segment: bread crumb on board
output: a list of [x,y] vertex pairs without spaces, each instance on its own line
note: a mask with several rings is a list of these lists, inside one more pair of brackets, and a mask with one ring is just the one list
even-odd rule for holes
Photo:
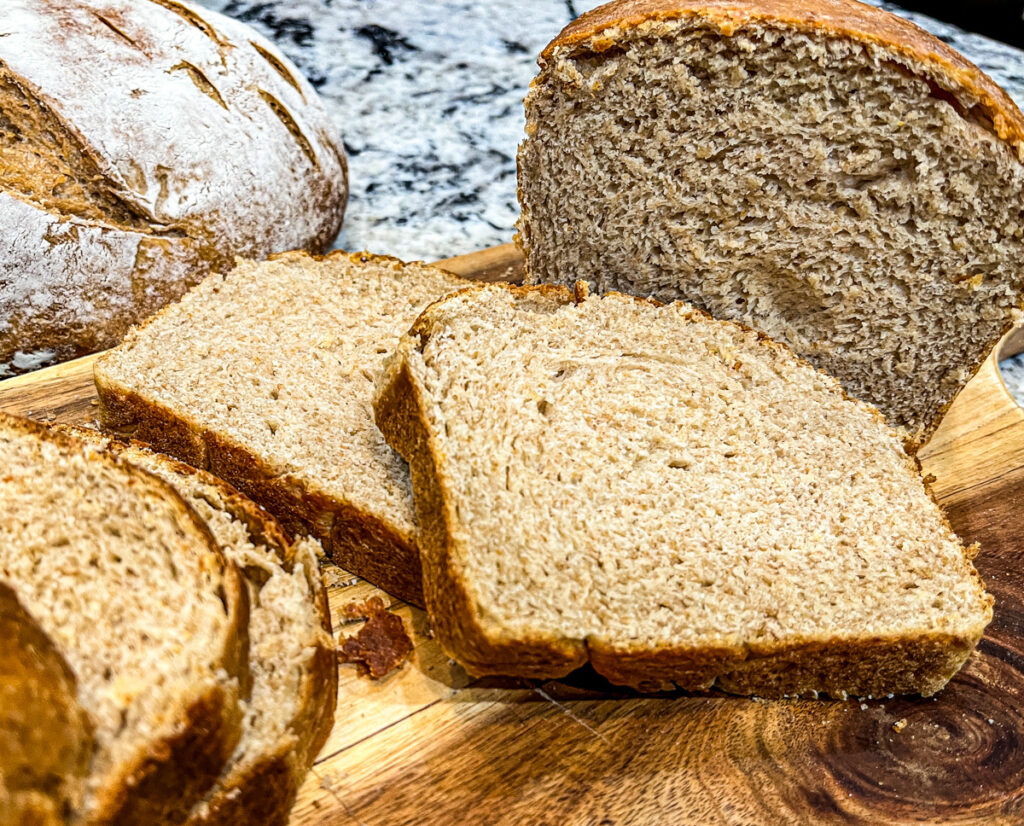
[[907,724],[907,718],[901,718],[893,723],[892,728],[896,733],[900,733],[906,728]]
[[338,646],[338,657],[341,662],[350,662],[360,664],[373,679],[379,679],[400,666],[413,650],[413,644],[400,617],[388,611],[380,597],[372,597],[362,602],[353,602],[343,607],[343,614],[349,618],[366,618],[367,621],[357,633],[344,639]]

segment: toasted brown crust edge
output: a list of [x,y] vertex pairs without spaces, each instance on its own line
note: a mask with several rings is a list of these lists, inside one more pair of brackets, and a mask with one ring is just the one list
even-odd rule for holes
[[[184,820],[192,806],[210,790],[236,746],[241,734],[241,709],[238,701],[239,693],[249,681],[248,654],[248,597],[238,568],[225,559],[205,523],[175,490],[155,476],[114,456],[108,455],[95,459],[117,467],[151,491],[170,501],[185,521],[191,522],[222,566],[224,591],[220,594],[228,619],[223,650],[217,655],[229,677],[235,678],[233,685],[213,685],[194,699],[181,713],[174,733],[152,743],[148,753],[139,755],[134,763],[121,767],[117,779],[105,786],[97,797],[92,822],[144,826],[151,824]],[[85,448],[84,442],[66,433],[53,430],[38,422],[0,412],[0,427],[11,427],[72,450]]]
[[[446,493],[435,446],[426,419],[424,397],[408,361],[411,354],[421,351],[431,332],[431,312],[452,297],[448,296],[426,308],[387,366],[374,404],[378,426],[387,440],[410,464],[419,527],[427,610],[441,647],[475,675],[493,674],[545,679],[562,677],[589,660],[594,669],[612,682],[648,692],[674,686],[694,691],[717,687],[730,692],[775,697],[824,693],[836,697],[918,693],[927,696],[939,691],[967,660],[983,634],[984,624],[973,635],[963,636],[936,631],[911,637],[875,637],[865,640],[814,640],[792,644],[628,651],[596,641],[545,637],[493,641],[479,623],[471,597],[449,567],[454,519],[446,508]],[[582,293],[547,284],[537,286],[481,285],[468,290],[504,288],[518,298],[538,293],[565,304],[582,299]],[[763,334],[753,330],[770,347],[786,349]],[[991,620],[992,598],[988,596],[986,623]],[[621,296],[639,303],[658,303],[629,296]],[[872,407],[876,419],[885,421]],[[711,317],[696,309],[695,315]],[[974,571],[980,590],[984,587]]]
[[298,790],[316,755],[326,741],[333,726],[338,686],[336,657],[327,594],[314,557],[299,558],[294,547],[272,515],[224,481],[210,473],[151,450],[149,445],[138,441],[125,442],[105,434],[79,427],[60,426],[60,430],[118,456],[127,447],[148,450],[157,461],[175,473],[215,488],[222,498],[225,511],[245,525],[252,537],[274,551],[286,571],[293,572],[295,564],[301,564],[323,635],[314,643],[310,666],[302,682],[297,712],[288,725],[288,735],[236,777],[222,775],[221,780],[232,781],[215,789],[200,815],[194,814],[187,822],[188,826],[213,825],[285,824]]
[[77,679],[54,642],[22,605],[12,588],[0,580],[0,766],[0,823],[64,823],[80,803],[94,745],[92,721],[77,700]]

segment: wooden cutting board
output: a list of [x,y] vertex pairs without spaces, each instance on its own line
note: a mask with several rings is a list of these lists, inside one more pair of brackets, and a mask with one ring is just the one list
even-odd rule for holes
[[[581,672],[563,681],[470,680],[431,640],[423,611],[386,598],[411,630],[417,647],[410,663],[381,681],[372,681],[351,665],[341,665],[336,726],[298,798],[292,826],[319,824],[398,826],[402,824],[737,824],[1024,823],[1024,415],[1005,390],[993,357],[963,392],[922,456],[925,471],[936,476],[935,490],[955,529],[967,541],[982,544],[976,563],[995,599],[995,618],[969,665],[935,699],[902,698],[863,702],[757,701],[714,693],[641,696],[609,686],[591,674]],[[87,423],[96,412],[89,358],[0,383],[0,408],[46,420]],[[485,280],[515,279],[522,266],[509,245],[445,261],[450,269]],[[334,617],[348,603],[379,591],[335,567],[326,569]],[[341,624],[339,637],[356,628]]]

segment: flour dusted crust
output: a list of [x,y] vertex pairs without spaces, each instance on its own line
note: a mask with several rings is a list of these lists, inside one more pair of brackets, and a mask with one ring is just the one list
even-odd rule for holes
[[[314,90],[266,39],[238,22],[178,0],[13,0],[5,4],[0,53],[0,153],[10,151],[0,182],[0,373],[27,365],[33,352],[61,359],[112,344],[134,323],[181,294],[209,271],[230,265],[235,255],[258,256],[295,247],[323,251],[340,227],[347,195],[347,172],[341,143]],[[81,179],[83,193],[66,184]]]

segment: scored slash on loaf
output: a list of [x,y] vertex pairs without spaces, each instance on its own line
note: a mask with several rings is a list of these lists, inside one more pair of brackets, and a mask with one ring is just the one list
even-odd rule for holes
[[336,563],[403,599],[422,605],[421,582],[407,467],[374,427],[371,404],[373,381],[383,359],[426,304],[468,283],[439,269],[378,256],[338,253],[319,258],[300,253],[281,254],[264,263],[242,262],[230,274],[211,277],[126,337],[121,345],[96,361],[95,376],[104,426],[129,433],[193,465],[216,473],[272,512],[288,531],[315,535]]
[[875,409],[847,397],[835,381],[749,328],[712,319],[680,302],[661,306],[617,294],[587,298],[557,287],[515,288],[494,285],[464,291],[429,306],[402,342],[379,381],[375,416],[386,438],[410,463],[419,529],[426,604],[436,637],[471,673],[557,678],[586,663],[613,682],[648,689],[671,685],[773,696],[825,692],[833,696],[936,692],[967,659],[991,618],[991,602],[965,550],[925,488],[915,462]]
[[1016,320],[1024,297],[1024,163],[1024,116],[1001,88],[949,46],[895,14],[847,0],[620,0],[580,16],[547,46],[526,101],[527,136],[518,154],[520,217],[517,239],[525,255],[527,282],[572,285],[577,278],[591,279],[593,287],[668,300],[683,298],[719,318],[738,319],[790,345],[796,353],[837,378],[852,395],[872,403],[917,446],[928,439],[953,399]]

